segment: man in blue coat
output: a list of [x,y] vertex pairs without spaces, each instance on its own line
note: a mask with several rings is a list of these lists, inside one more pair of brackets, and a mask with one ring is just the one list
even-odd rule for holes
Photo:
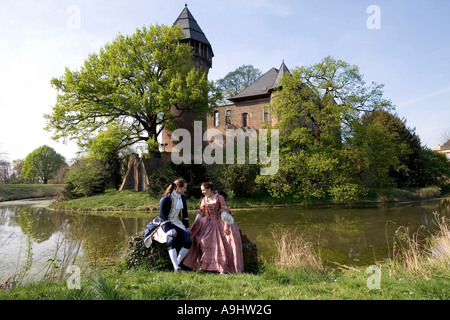
[[[168,252],[175,271],[180,270],[179,266],[182,261],[188,252],[192,244],[189,234],[190,234],[189,221],[186,200],[184,194],[187,189],[187,182],[183,179],[178,179],[169,186],[160,201],[159,215],[151,222],[146,227],[144,235],[144,244],[149,248],[153,239],[161,243],[167,243]],[[176,249],[177,245],[182,246],[178,254]]]

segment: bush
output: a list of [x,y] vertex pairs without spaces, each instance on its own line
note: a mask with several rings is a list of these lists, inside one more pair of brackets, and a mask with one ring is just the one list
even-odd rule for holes
[[212,180],[219,191],[225,193],[230,199],[234,197],[244,197],[250,195],[254,190],[256,185],[255,180],[259,172],[259,168],[257,165],[247,164],[234,164],[226,165],[224,164],[217,168],[217,170],[212,171],[210,175]]
[[93,159],[89,160],[85,159],[78,159],[69,169],[66,176],[66,186],[64,192],[65,199],[72,199],[99,194],[104,192],[107,186],[109,175],[101,161]]
[[367,195],[368,193],[366,189],[360,185],[352,183],[348,183],[346,184],[338,185],[331,187],[329,192],[332,197],[333,202],[340,203],[354,202],[358,201],[363,197]]
[[430,187],[428,187],[419,189],[417,192],[418,197],[422,199],[429,199],[439,197],[441,194],[441,188],[434,186]]

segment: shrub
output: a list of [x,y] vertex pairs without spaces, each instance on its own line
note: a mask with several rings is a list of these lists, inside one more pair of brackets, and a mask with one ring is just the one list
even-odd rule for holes
[[338,185],[331,187],[329,191],[333,201],[337,203],[355,202],[359,200],[363,197],[367,195],[367,191],[360,185],[352,183],[348,183],[346,184]]
[[231,164],[229,165],[222,165],[215,170],[211,172],[210,176],[218,190],[225,193],[228,197],[230,199],[234,197],[244,197],[250,195],[254,190],[256,184],[255,180],[259,172],[259,168],[257,165],[247,164]]
[[66,185],[64,193],[65,198],[70,199],[78,198],[86,196],[91,196],[105,192],[109,175],[102,163],[98,160],[93,159],[89,160],[85,159],[78,159],[69,169],[66,176]]
[[434,186],[430,187],[422,188],[417,191],[417,196],[418,194],[419,198],[426,199],[435,198],[440,196],[441,194],[441,188]]

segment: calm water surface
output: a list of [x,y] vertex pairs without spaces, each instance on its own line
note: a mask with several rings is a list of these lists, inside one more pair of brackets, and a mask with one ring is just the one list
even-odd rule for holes
[[[446,200],[392,206],[364,208],[326,207],[309,209],[297,208],[240,209],[234,210],[236,222],[249,239],[257,244],[260,260],[270,260],[274,252],[274,236],[277,237],[280,228],[301,235],[318,248],[325,263],[335,262],[350,265],[366,265],[389,257],[394,233],[399,227],[408,227],[411,232],[416,232],[422,225],[421,233],[425,236],[434,231],[434,212],[438,212],[441,216],[450,216],[450,206]],[[89,214],[72,214],[48,209],[51,200],[31,200],[0,203],[0,281],[18,271],[25,262],[27,246],[27,239],[32,239],[33,266],[30,272],[38,273],[49,266],[48,259],[62,260],[68,257],[77,256],[77,263],[84,261],[94,265],[113,257],[128,243],[130,236],[144,229],[147,223],[155,217],[157,213],[140,215],[136,217],[128,218]],[[191,210],[190,217],[192,222],[195,212]]]

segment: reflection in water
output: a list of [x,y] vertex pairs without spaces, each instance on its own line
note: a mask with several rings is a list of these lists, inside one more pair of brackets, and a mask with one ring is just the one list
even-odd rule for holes
[[27,202],[19,201],[0,204],[0,282],[4,278],[18,272],[25,261],[26,244],[28,236],[32,238],[33,266],[29,273],[46,272],[53,266],[67,266],[74,263],[76,257],[76,263],[84,263],[91,266],[96,266],[110,258],[114,258],[127,243],[131,235],[143,229],[150,218],[129,218],[107,217],[83,214],[70,214],[50,210],[41,202]]
[[[413,234],[421,226],[432,232],[435,226],[433,222],[434,217],[433,212],[438,212],[442,216],[450,216],[450,202],[446,200],[404,205],[370,208],[330,207],[308,209],[294,208],[234,209],[236,222],[244,234],[257,245],[261,261],[270,261],[275,249],[273,233],[279,227],[302,236],[305,240],[314,244],[319,250],[324,262],[352,265],[367,265],[389,257],[395,231],[402,227],[407,227]],[[0,204],[0,281],[16,272],[24,262],[27,235],[33,239],[33,253],[34,273],[49,265],[48,260],[52,259],[57,263],[73,263],[73,259],[78,256],[76,263],[85,263],[93,267],[115,256],[128,242],[132,235],[143,230],[148,222],[156,216],[156,212],[142,218],[126,218],[84,214],[70,214],[47,209],[49,201],[16,201]],[[190,221],[194,219],[196,210],[190,210]],[[28,233],[27,226],[31,226]]]
[[427,231],[420,234],[426,236],[435,231],[434,217],[433,212],[437,212],[442,216],[450,216],[450,203],[446,201],[430,201],[421,203],[379,207],[352,208],[348,207],[330,207],[306,209],[294,208],[275,208],[267,209],[235,210],[235,219],[242,230],[249,238],[257,243],[259,253],[262,258],[270,261],[275,249],[273,243],[272,231],[278,226],[296,233],[316,246],[320,253],[325,264],[337,263],[358,266],[369,265],[390,257],[395,231],[402,227],[407,227],[411,233],[415,233],[423,225]]

